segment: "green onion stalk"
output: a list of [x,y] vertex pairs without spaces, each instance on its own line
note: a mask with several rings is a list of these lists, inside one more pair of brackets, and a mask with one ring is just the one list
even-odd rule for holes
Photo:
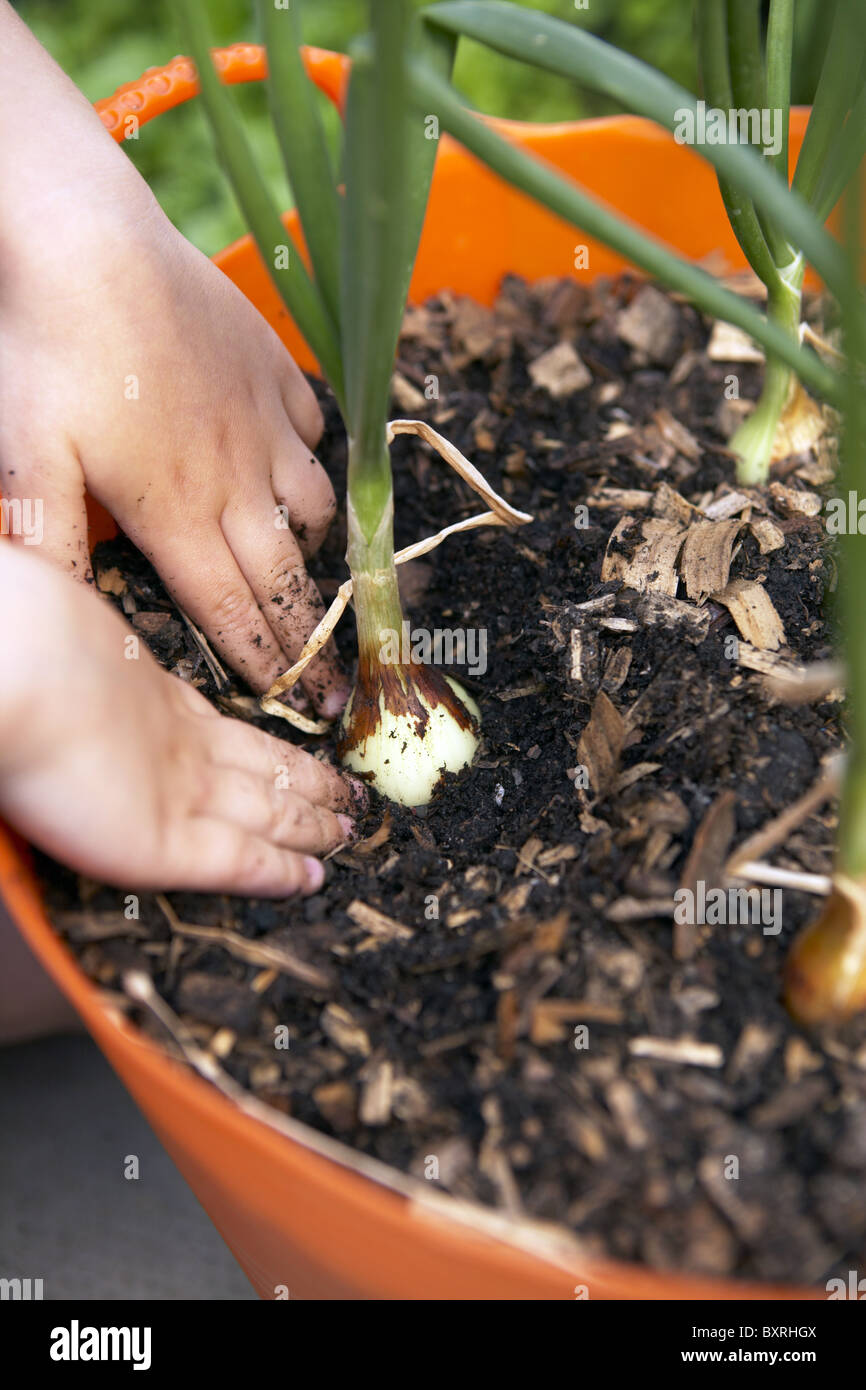
[[[343,761],[393,800],[417,804],[428,802],[443,771],[457,771],[471,761],[478,743],[479,710],[464,691],[435,668],[403,657],[403,616],[394,558],[392,473],[385,435],[392,366],[429,189],[436,144],[426,138],[423,118],[412,106],[409,83],[410,13],[404,3],[370,5],[371,33],[354,51],[345,122],[344,155],[345,193],[342,214],[341,316],[347,387],[348,473],[348,563],[353,578],[359,654],[358,679],[344,716],[339,749]],[[452,45],[428,38],[429,60],[448,71]]]
[[[810,262],[837,299],[846,286],[845,257],[823,226],[866,149],[866,96],[863,79],[863,16],[856,0],[835,0],[831,33],[810,119],[792,184],[787,183],[791,56],[795,0],[771,0],[765,45],[761,42],[760,0],[695,0],[698,53],[706,104],[727,112],[769,110],[780,127],[779,149],[737,143],[701,144],[697,151],[715,167],[731,224],[747,259],[768,290],[765,314],[600,202],[574,182],[529,157],[473,117],[450,87],[416,63],[417,84],[447,130],[492,168],[559,215],[616,250],[708,313],[740,327],[764,348],[768,362],[758,405],[730,439],[740,482],[764,483],[782,423],[789,441],[798,425],[814,426],[816,407],[797,381],[841,409],[844,395],[841,377],[800,345],[801,298],[805,268]],[[577,82],[678,135],[690,120],[696,130],[700,113],[693,95],[642,61],[613,47],[581,27],[501,0],[441,0],[423,11],[426,24],[438,31],[469,38],[507,56]]]
[[286,241],[282,222],[256,166],[229,97],[212,66],[207,26],[200,0],[180,0],[185,37],[199,72],[202,98],[222,162],[263,257],[288,308],[317,357],[340,405],[348,434],[347,561],[352,576],[359,649],[357,681],[343,718],[337,750],[343,762],[392,800],[413,806],[427,803],[446,772],[457,772],[472,762],[478,743],[481,717],[477,705],[456,682],[404,652],[404,618],[395,565],[393,485],[386,430],[394,358],[437,150],[410,98],[409,48],[423,55],[431,70],[446,77],[451,69],[454,41],[419,28],[407,0],[370,0],[368,32],[353,47],[342,154],[342,193],[338,190],[316,98],[303,67],[299,24],[295,8],[277,9],[270,0],[258,0],[259,17],[268,56],[268,95],[273,121],[311,261],[312,277],[292,251],[289,271],[276,272],[275,251]]
[[[837,857],[830,894],[822,915],[795,940],[786,964],[786,1003],[793,1014],[803,1024],[839,1023],[866,1008],[866,644],[863,637],[862,596],[866,587],[866,535],[862,534],[856,524],[840,537],[839,570],[839,608],[847,674],[849,744],[842,792]],[[866,185],[862,170],[845,196],[844,215],[850,258],[850,286],[841,306],[848,368],[841,461],[840,491],[843,497],[866,497],[866,398],[862,379],[866,368],[866,309],[858,274],[863,248],[862,208]]]

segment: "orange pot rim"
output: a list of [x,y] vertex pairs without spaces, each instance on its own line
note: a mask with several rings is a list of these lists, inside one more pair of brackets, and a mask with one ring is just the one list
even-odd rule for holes
[[[417,1239],[422,1233],[441,1258],[461,1260],[471,1254],[478,1271],[488,1270],[492,1283],[510,1289],[523,1283],[533,1292],[493,1294],[500,1297],[573,1298],[575,1284],[589,1284],[594,1298],[756,1300],[810,1300],[822,1297],[820,1290],[678,1272],[658,1271],[631,1264],[583,1257],[579,1241],[563,1226],[518,1220],[490,1208],[431,1191],[430,1185],[366,1155],[300,1121],[273,1113],[253,1118],[127,1022],[121,1011],[106,1004],[100,990],[89,980],[47,919],[28,846],[0,822],[0,891],[31,949],[71,1002],[135,1096],[151,1096],[140,1102],[161,1135],[159,1111],[168,1104],[210,1126],[218,1136],[253,1147],[265,1162],[286,1166],[289,1144],[303,1151],[303,1164],[332,1199],[369,1221]],[[194,96],[198,88],[191,60],[179,56],[163,67],[152,69],[95,105],[106,127],[118,142],[125,138],[125,123],[132,117],[140,124]],[[671,138],[650,123],[629,115],[527,127],[518,121],[496,122],[511,136],[533,148],[554,146],[579,131],[598,137],[671,145]],[[262,48],[243,44],[215,52],[215,62],[226,82],[257,81],[266,74]],[[314,80],[338,106],[343,106],[348,60],[321,50],[305,50],[305,61]],[[244,238],[214,259],[232,275],[236,263],[250,259],[249,238]],[[261,1288],[268,1280],[257,1279],[256,1258],[224,1233],[249,1274]],[[176,1127],[165,1131],[167,1146],[176,1158],[180,1138]],[[274,308],[268,316],[281,336],[296,346]],[[254,1211],[257,1193],[249,1191],[247,1211]],[[473,162],[454,147],[449,155]],[[483,1289],[467,1297],[491,1297]]]

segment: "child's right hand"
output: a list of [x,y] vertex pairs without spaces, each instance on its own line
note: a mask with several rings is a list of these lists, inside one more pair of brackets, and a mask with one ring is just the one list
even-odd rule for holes
[[29,840],[79,872],[132,890],[152,888],[226,892],[278,897],[318,890],[325,874],[317,857],[352,837],[351,813],[359,811],[366,793],[327,764],[245,723],[219,715],[195,689],[161,670],[149,652],[102,599],[23,547],[0,541],[0,620],[4,657],[0,696],[0,815]]

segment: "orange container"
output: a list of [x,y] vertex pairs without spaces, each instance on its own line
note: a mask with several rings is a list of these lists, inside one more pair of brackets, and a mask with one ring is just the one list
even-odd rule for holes
[[[30,947],[75,1007],[262,1297],[413,1299],[805,1299],[819,1297],[818,1291],[722,1281],[586,1260],[563,1232],[509,1219],[436,1193],[434,1184],[408,1178],[299,1123],[268,1112],[255,1119],[164,1053],[107,1007],[47,921],[27,846],[0,824],[0,891]],[[511,190],[447,138],[443,137],[410,297],[417,302],[446,287],[490,304],[506,272],[532,279],[573,274],[575,246],[587,245],[591,276],[622,270],[622,259]],[[712,171],[695,153],[641,119],[618,117],[563,125],[530,126],[496,121],[498,127],[693,259],[719,254],[732,269],[743,267],[743,258],[728,225]],[[130,117],[141,123],[196,94],[195,71],[188,59],[178,58],[96,105],[107,128],[120,140],[130,132]],[[216,262],[259,308],[303,366],[314,369],[314,361],[283,307],[248,237],[216,256]],[[264,77],[263,50],[240,44],[215,55],[225,81],[241,82]],[[307,66],[319,86],[341,105],[346,81],[345,59],[308,49]],[[805,124],[805,112],[792,113],[792,158],[796,157]],[[111,520],[94,508],[94,535],[110,534]]]

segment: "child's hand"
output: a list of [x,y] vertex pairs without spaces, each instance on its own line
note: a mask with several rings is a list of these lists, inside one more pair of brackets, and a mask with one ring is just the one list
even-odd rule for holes
[[[6,496],[44,500],[43,554],[84,578],[88,571],[84,485],[155,565],[175,599],[255,691],[265,690],[294,659],[325,609],[303,562],[321,543],[335,510],[334,490],[312,451],[322,429],[318,406],[307,382],[270,328],[227,278],[175,231],[155,205],[138,223],[78,250],[74,265],[40,270],[7,292],[0,322],[0,487]],[[349,692],[332,648],[308,666],[303,682],[317,709],[332,717],[340,712]]]
[[275,896],[314,891],[323,883],[323,867],[316,857],[352,837],[352,821],[346,813],[358,810],[365,793],[323,762],[242,722],[220,716],[195,689],[162,671],[142,644],[135,659],[126,658],[132,633],[102,599],[23,548],[0,541],[0,625],[6,657],[0,691],[0,815],[35,844],[82,873],[134,890],[154,887]]
[[[43,554],[84,579],[89,573],[83,493],[86,486],[153,562],[177,601],[255,691],[264,691],[292,662],[325,609],[303,562],[320,545],[336,509],[332,485],[312,453],[323,428],[318,405],[306,380],[271,329],[235,286],[173,228],[128,160],[107,135],[97,116],[4,3],[0,0],[0,492],[8,498],[42,500]],[[308,668],[301,682],[318,711],[333,718],[342,709],[350,690],[331,642]]]

